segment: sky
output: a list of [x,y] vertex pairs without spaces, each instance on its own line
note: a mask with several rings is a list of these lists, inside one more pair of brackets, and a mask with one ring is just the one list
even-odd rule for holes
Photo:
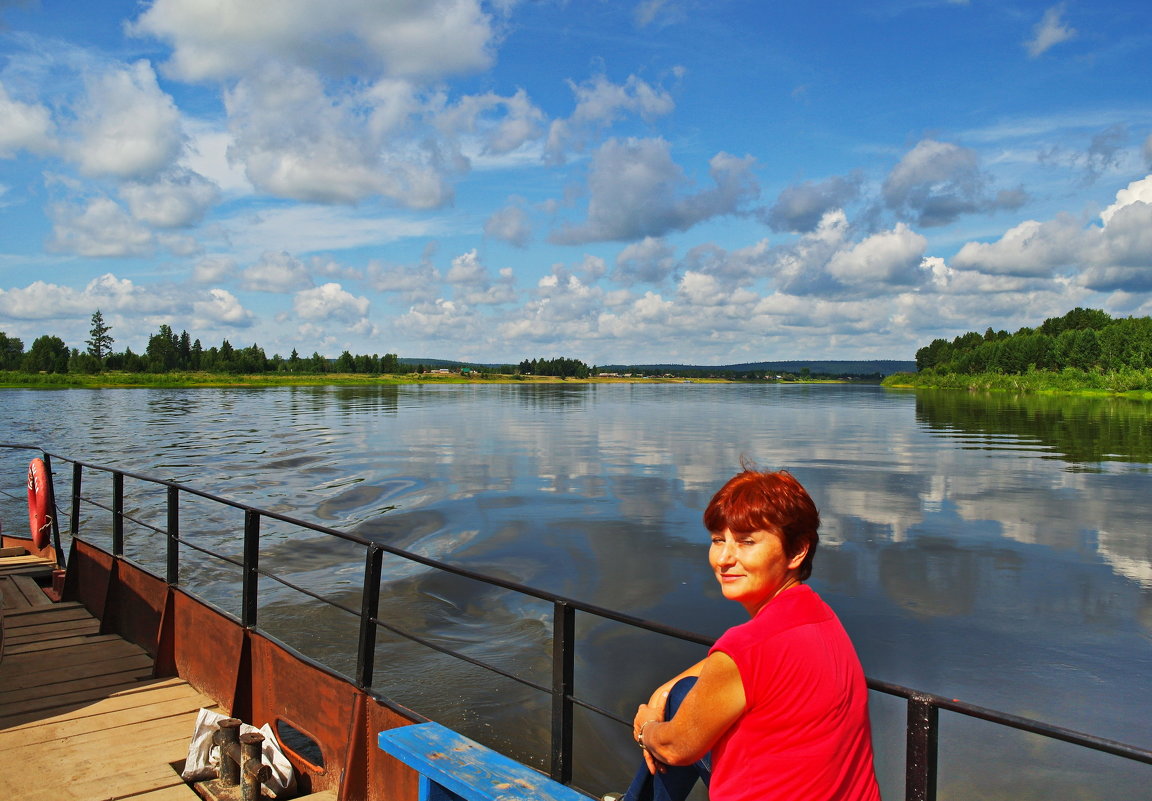
[[1120,317],[1152,315],[1152,4],[1144,0],[1029,2],[1018,0],[150,0],[0,0],[0,330],[25,342],[49,333],[82,350],[98,309],[120,349],[142,350],[163,323],[211,345],[262,346],[267,355],[365,353],[497,363],[563,356],[594,364],[638,363],[720,364],[797,359],[908,359],[934,339],[988,329],[1015,331],[1082,306]]

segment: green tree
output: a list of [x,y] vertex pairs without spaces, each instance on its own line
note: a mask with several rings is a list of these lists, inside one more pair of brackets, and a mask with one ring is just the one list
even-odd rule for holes
[[21,369],[27,372],[67,373],[70,350],[60,337],[45,335],[36,339],[22,361]]
[[115,340],[109,333],[111,329],[104,321],[101,311],[98,309],[92,314],[91,321],[90,338],[86,341],[87,353],[100,363],[111,353],[111,347]]
[[145,353],[147,359],[149,372],[165,373],[175,369],[178,363],[178,353],[179,339],[168,324],[162,324],[158,333],[150,337]]
[[0,332],[0,370],[16,370],[20,369],[23,356],[24,346],[21,339],[14,337],[10,337],[3,332]]

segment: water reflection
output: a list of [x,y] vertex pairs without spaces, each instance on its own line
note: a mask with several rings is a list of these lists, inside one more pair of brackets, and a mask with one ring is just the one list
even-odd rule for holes
[[[43,442],[50,449],[190,483],[196,487],[530,585],[714,636],[743,618],[743,611],[721,598],[706,567],[701,513],[711,493],[747,459],[793,471],[818,501],[824,520],[813,583],[838,611],[857,644],[869,675],[1141,745],[1151,740],[1139,700],[1152,694],[1152,490],[1148,405],[1116,399],[889,392],[873,386],[572,385],[359,387],[252,390],[133,390],[51,393],[52,420],[44,415],[43,393],[0,391],[3,439]],[[381,618],[532,677],[547,666],[546,612],[521,598],[438,576],[419,565],[387,559]],[[548,708],[534,693],[390,636],[380,643],[379,689],[465,731],[536,760]],[[625,716],[653,684],[693,657],[693,648],[641,638],[597,621],[579,621],[578,691]],[[261,563],[310,591],[358,609],[364,554],[268,523]],[[356,625],[340,610],[312,611],[292,591],[270,584],[261,594],[261,621],[302,651],[351,672]],[[581,719],[577,746],[591,787],[615,788],[632,752],[625,733],[592,717]],[[189,502],[183,512],[182,535],[238,554],[242,516]],[[957,724],[942,799],[977,787],[969,767],[986,764],[985,736]],[[877,704],[885,788],[900,785],[902,712]],[[181,578],[205,582],[220,605],[235,604],[232,569],[187,555]],[[1090,781],[1058,781],[1052,768],[1038,797],[1077,799]],[[163,524],[163,496],[131,494],[133,508]],[[1140,783],[1115,765],[1108,780],[1114,798]],[[1015,743],[1006,760],[1024,759],[1032,745]],[[22,520],[20,504],[0,508],[7,520]],[[133,555],[156,560],[146,542]],[[106,498],[108,489],[94,486],[85,491]]]
[[927,390],[915,392],[917,419],[932,430],[981,450],[1006,449],[1020,452],[1032,445],[1037,451],[1056,455],[1069,463],[1069,469],[1100,469],[1098,462],[1152,462],[1152,433],[1147,402],[1123,397],[1076,397],[1028,394],[987,393]]

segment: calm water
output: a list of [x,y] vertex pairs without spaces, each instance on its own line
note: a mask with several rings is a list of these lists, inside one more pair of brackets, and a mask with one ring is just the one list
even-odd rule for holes
[[[1152,744],[1152,405],[1126,401],[892,392],[877,387],[677,384],[65,391],[0,390],[0,441],[38,444],[55,452],[163,477],[590,602],[712,635],[743,619],[742,609],[721,599],[707,568],[700,515],[710,496],[747,458],[767,468],[787,467],[806,485],[822,510],[822,538],[812,583],[842,616],[870,676],[1147,747]],[[941,798],[1145,799],[1152,770],[942,715]],[[383,602],[391,620],[545,683],[548,676],[547,607],[398,564],[389,564]],[[531,760],[546,752],[546,705],[516,685],[508,686],[405,645],[382,642],[377,686],[401,701]],[[577,666],[577,692],[626,716],[654,685],[701,652],[638,638],[611,626],[586,624]],[[319,593],[356,605],[363,557],[331,543],[287,534],[278,543],[272,526],[262,563]],[[351,671],[355,628],[329,614],[308,617],[284,591],[268,590],[260,620],[301,649]],[[580,721],[578,779],[591,790],[619,789],[633,756],[625,732],[591,719]],[[876,697],[873,707],[882,782],[889,798],[902,796],[902,705]],[[185,508],[185,534],[212,544],[228,541],[240,522],[203,517]],[[201,580],[225,607],[235,602],[218,569],[188,559],[183,578]],[[9,531],[23,525],[24,511],[2,506]],[[20,485],[20,465],[12,462],[4,486]]]

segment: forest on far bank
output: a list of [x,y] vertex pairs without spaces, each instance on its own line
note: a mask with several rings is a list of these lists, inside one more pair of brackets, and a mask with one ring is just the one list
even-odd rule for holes
[[1152,390],[1152,317],[1113,318],[1103,310],[1077,308],[1060,317],[1049,318],[1035,328],[1025,327],[1013,333],[988,328],[984,333],[968,332],[951,340],[937,339],[915,353],[917,373],[889,377],[884,383],[889,385],[910,384],[917,386],[975,386],[1029,389],[1101,389],[1115,391]]

